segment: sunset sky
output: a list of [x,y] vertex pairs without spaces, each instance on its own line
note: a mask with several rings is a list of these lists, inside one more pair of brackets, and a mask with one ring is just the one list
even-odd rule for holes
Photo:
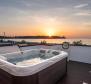
[[91,0],[0,0],[0,35],[3,35],[3,32],[6,32],[6,35],[12,36],[19,35],[50,35],[48,36],[57,35],[63,35],[69,38],[91,38]]

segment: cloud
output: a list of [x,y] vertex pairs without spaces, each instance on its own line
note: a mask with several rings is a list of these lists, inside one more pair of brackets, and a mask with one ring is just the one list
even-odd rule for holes
[[87,28],[91,28],[91,22],[86,22],[82,24],[84,25],[82,26],[85,26]]
[[81,10],[75,13],[73,14],[76,16],[91,16],[91,11],[89,10]]
[[78,13],[73,14],[76,16],[91,16],[91,13],[80,12]]
[[87,2],[86,4],[80,4],[73,7],[75,8],[82,8],[88,6]]

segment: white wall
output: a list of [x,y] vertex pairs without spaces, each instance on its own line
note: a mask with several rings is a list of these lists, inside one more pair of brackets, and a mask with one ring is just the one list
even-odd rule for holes
[[70,54],[69,59],[73,61],[77,61],[86,63],[90,63],[91,65],[91,47],[87,47],[77,46],[71,46]]

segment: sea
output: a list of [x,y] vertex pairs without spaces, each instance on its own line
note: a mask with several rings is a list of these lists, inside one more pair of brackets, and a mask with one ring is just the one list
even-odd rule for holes
[[79,38],[81,39],[4,39],[7,40],[20,41],[25,40],[27,42],[37,42],[46,41],[48,43],[56,43],[60,44],[64,42],[70,42],[71,44],[75,41],[80,41],[81,40],[83,44],[91,45],[91,39],[83,39]]

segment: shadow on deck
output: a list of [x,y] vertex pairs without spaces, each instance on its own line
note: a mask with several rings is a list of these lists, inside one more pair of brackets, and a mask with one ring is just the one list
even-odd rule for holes
[[65,75],[62,79],[61,78],[57,84],[91,84],[91,64],[82,63],[78,62],[69,61],[68,65],[68,69],[66,77]]

